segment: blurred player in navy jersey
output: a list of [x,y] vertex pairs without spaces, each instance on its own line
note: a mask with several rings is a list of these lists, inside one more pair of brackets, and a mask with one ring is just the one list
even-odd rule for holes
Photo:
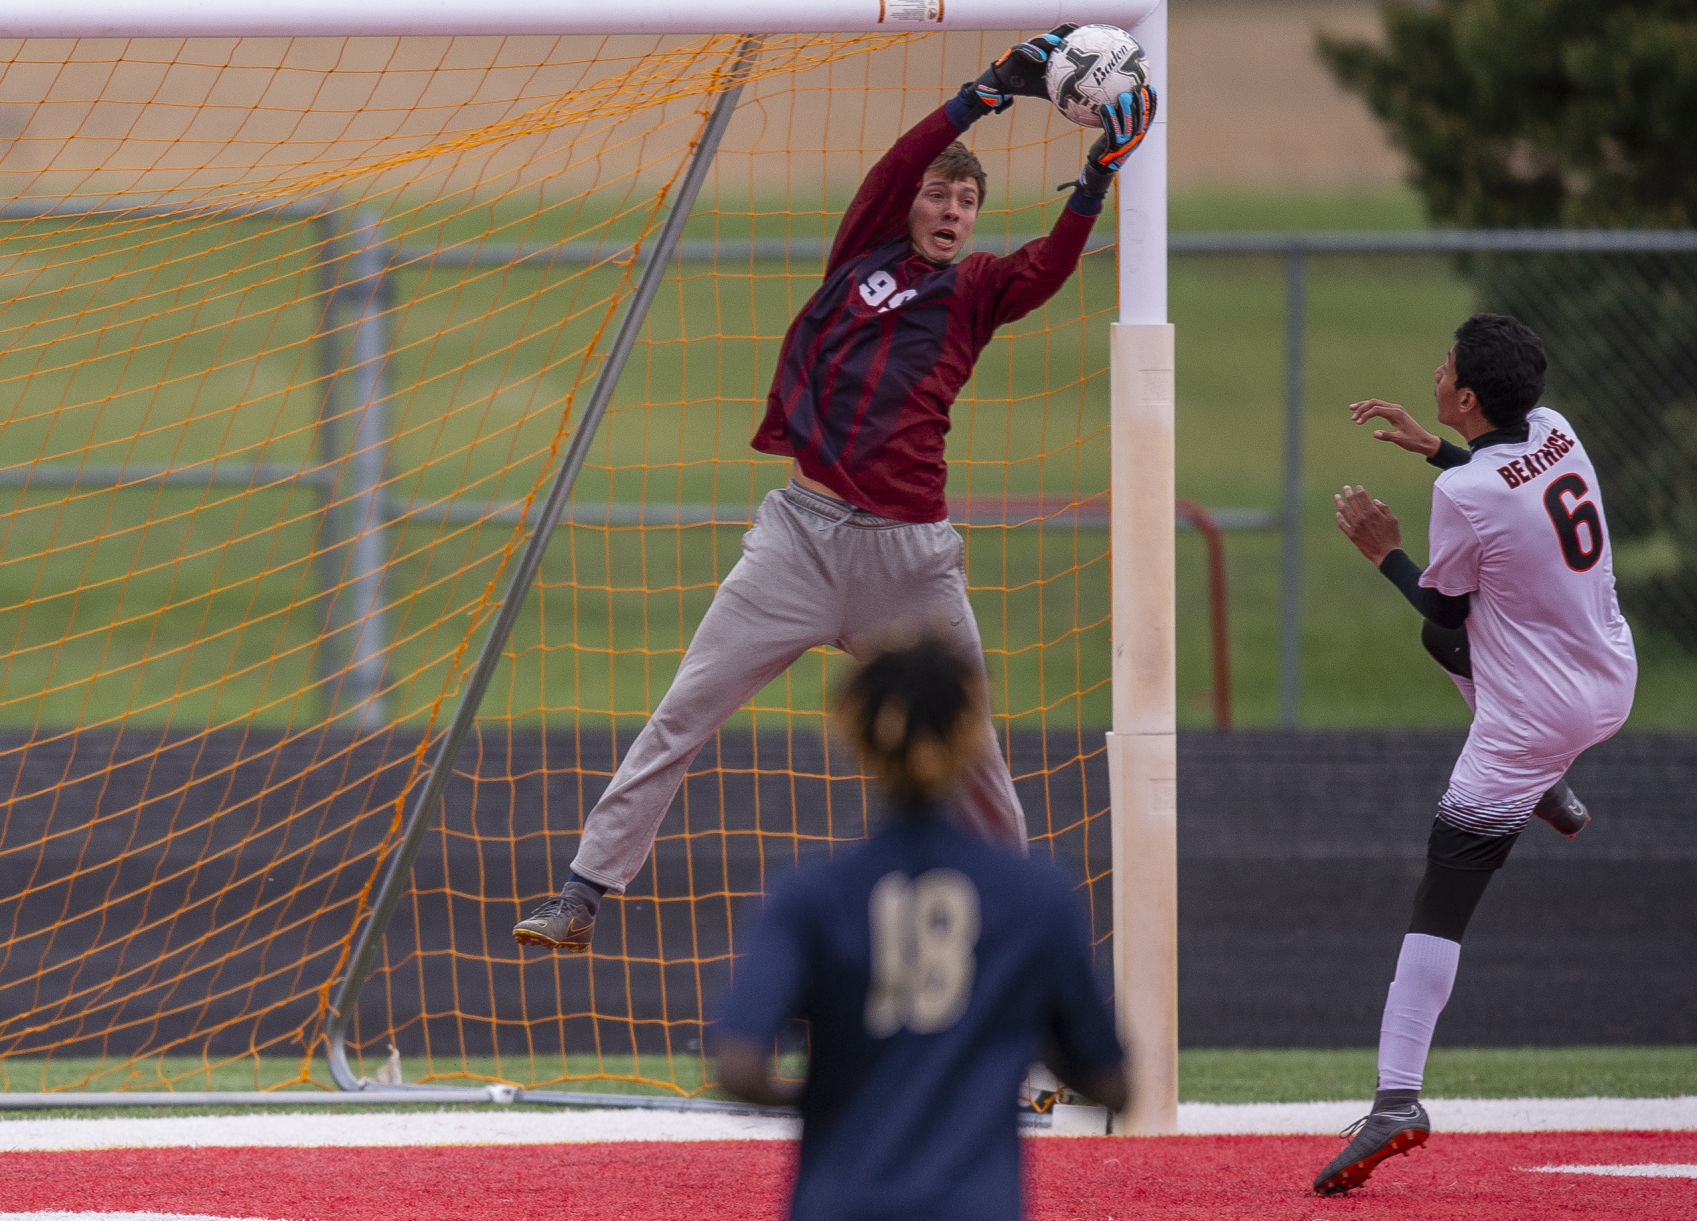
[[[869,839],[808,865],[775,887],[735,969],[733,987],[713,1035],[720,1083],[740,1098],[767,1105],[799,1104],[802,1117],[800,1160],[790,1215],[796,1221],[914,1219],[929,1221],[1015,1221],[1023,1215],[1016,1098],[1025,1072],[1040,1050],[1059,1077],[1117,1112],[1129,1100],[1122,1051],[1094,972],[1086,919],[1076,892],[1054,868],[962,830],[948,805],[953,788],[982,748],[986,700],[979,658],[960,653],[951,634],[936,633],[871,656],[842,686],[836,704],[838,727],[888,798],[882,825]],[[809,1023],[809,1063],[799,1092],[772,1077],[773,1038],[795,1017]]]
[[[756,450],[792,459],[790,482],[765,496],[742,543],[742,557],[720,585],[666,693],[588,816],[566,886],[513,928],[515,941],[578,953],[589,950],[598,905],[608,891],[620,895],[642,867],[692,758],[729,716],[806,651],[827,644],[859,655],[894,619],[931,616],[952,625],[952,644],[981,661],[981,641],[966,591],[963,540],[947,518],[945,444],[952,404],[997,328],[1041,306],[1071,277],[1116,171],[1147,133],[1157,105],[1150,88],[1123,94],[1102,109],[1104,127],[1050,233],[1005,256],[966,252],[988,184],[980,162],[955,138],[983,116],[1006,109],[1017,96],[1044,97],[1044,64],[1072,25],[1017,45],[898,139],[868,174],[845,213],[826,263],[823,283],[793,321],[783,342],[765,413],[751,444]],[[962,779],[956,815],[986,839],[1024,850],[1026,825],[1005,760],[988,733]]]
[[1328,1196],[1359,1186],[1385,1158],[1425,1143],[1431,1124],[1418,1098],[1434,1028],[1454,984],[1464,931],[1487,885],[1534,814],[1572,837],[1590,820],[1562,778],[1580,752],[1618,731],[1631,707],[1637,672],[1632,636],[1617,603],[1608,535],[1597,473],[1568,420],[1539,403],[1547,360],[1539,336],[1512,317],[1482,313],[1464,321],[1434,378],[1438,420],[1469,443],[1465,451],[1425,430],[1399,405],[1372,398],[1349,406],[1354,422],[1386,421],[1372,434],[1438,465],[1429,526],[1429,566],[1423,570],[1403,552],[1396,516],[1357,485],[1334,497],[1339,528],[1422,614],[1425,645],[1453,676],[1475,715],[1441,801],[1428,843],[1428,859],[1382,1015],[1376,1094],[1370,1113],[1345,1133],[1350,1142],[1317,1176],[1313,1189]]

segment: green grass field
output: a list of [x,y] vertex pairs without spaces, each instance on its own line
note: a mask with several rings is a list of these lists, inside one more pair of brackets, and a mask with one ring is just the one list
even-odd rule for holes
[[[67,505],[58,493],[11,488],[0,556],[0,725],[302,725],[321,717],[337,646],[324,635],[323,568],[307,560],[321,519],[312,489],[281,484],[273,491],[89,490]],[[0,313],[0,329],[28,340],[0,351],[0,385],[29,385],[6,423],[13,451],[58,463],[308,463],[318,428],[312,245],[304,228],[267,233],[149,221],[146,256],[114,237],[87,267],[116,278],[48,269]],[[465,640],[480,641],[500,555],[517,537],[507,526],[440,531],[427,512],[450,498],[509,505],[545,478],[558,413],[535,408],[562,399],[606,315],[592,300],[622,269],[608,265],[577,286],[556,272],[397,270],[388,379],[389,495],[426,512],[389,532],[390,715],[421,725]],[[1309,260],[1303,468],[1300,723],[1310,727],[1460,727],[1466,710],[1418,647],[1414,615],[1332,526],[1331,493],[1345,482],[1362,482],[1397,510],[1421,559],[1431,469],[1349,425],[1343,404],[1372,393],[1430,414],[1430,371],[1472,303],[1468,287],[1442,258],[1325,256]],[[747,279],[685,271],[663,294],[578,487],[576,503],[748,503],[783,477],[783,462],[753,461],[746,445],[783,324],[812,284],[811,275],[758,261]],[[735,558],[740,527],[692,526],[641,531],[579,527],[560,530],[485,708],[553,724],[642,719],[664,687],[717,579]],[[1169,311],[1178,336],[1177,492],[1209,509],[1275,511],[1282,505],[1284,276],[1278,257],[1187,256],[1172,260]],[[1104,370],[1113,289],[1110,263],[1097,257],[1041,315],[1013,326],[983,356],[951,437],[952,491],[967,499],[1038,496],[1062,503],[1107,486],[1106,375],[1067,385],[1064,370]],[[1049,531],[970,527],[968,571],[1002,710],[1016,727],[1108,724],[1107,538],[1103,530]],[[1281,534],[1267,529],[1227,536],[1232,703],[1238,728],[1278,724]],[[1174,231],[1396,230],[1421,224],[1413,196],[1395,193],[1273,197],[1206,193],[1171,200]],[[1179,724],[1199,729],[1213,722],[1204,551],[1194,532],[1179,534]],[[1642,681],[1629,729],[1676,729],[1697,723],[1690,654],[1641,634]],[[829,665],[803,665],[756,705],[816,708]],[[449,224],[400,215],[394,225],[409,244],[472,236],[468,214]],[[695,226],[729,240],[773,232],[775,217],[757,212]],[[483,216],[495,238],[541,240],[543,226],[583,220]],[[712,358],[678,339],[718,328],[724,341]],[[238,256],[265,273],[243,288],[223,282]],[[122,316],[108,302],[127,293],[157,307]],[[96,338],[69,335],[103,310],[112,314]],[[1023,230],[1039,222],[1022,204],[1006,225]],[[797,231],[825,231],[828,218],[804,216]],[[201,297],[179,286],[187,266]]]
[[[1697,1046],[1635,1047],[1596,1046],[1552,1048],[1434,1048],[1427,1068],[1425,1094],[1441,1098],[1600,1097],[1653,1098],[1697,1095]],[[1367,1048],[1330,1050],[1191,1049],[1180,1052],[1180,1100],[1219,1103],[1326,1101],[1367,1097],[1374,1077],[1375,1052]],[[189,1062],[144,1063],[129,1070],[128,1089],[154,1092],[169,1087],[182,1093],[214,1090],[245,1091],[282,1087],[294,1077],[297,1065],[245,1062],[200,1072]],[[108,1108],[7,1108],[6,1094],[60,1089],[113,1090],[126,1086],[121,1076],[87,1061],[57,1060],[44,1071],[35,1061],[2,1063],[8,1088],[0,1091],[0,1119],[113,1112]],[[434,1079],[424,1084],[475,1086],[500,1077],[493,1064],[466,1064],[465,1074]],[[574,1093],[653,1092],[639,1087],[604,1081],[555,1083],[545,1088]],[[702,1092],[702,1061],[677,1061],[679,1094]],[[657,1066],[635,1064],[604,1056],[608,1075],[653,1072]],[[194,1113],[218,1108],[170,1107],[171,1113]],[[288,1092],[322,1087],[288,1086]]]

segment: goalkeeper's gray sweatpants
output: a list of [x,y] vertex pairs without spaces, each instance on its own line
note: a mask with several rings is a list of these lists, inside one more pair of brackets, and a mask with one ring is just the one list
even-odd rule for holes
[[[672,684],[632,744],[600,800],[587,816],[572,871],[620,894],[642,867],[691,760],[720,726],[763,687],[812,647],[832,645],[861,656],[895,622],[911,620],[950,625],[959,649],[982,664],[982,645],[966,593],[963,540],[949,522],[907,523],[865,512],[791,484],[767,494],[742,542],[742,556],[721,583],[688,648]],[[1026,826],[1011,778],[993,732],[985,735],[986,747],[964,778],[955,800],[962,823],[987,838],[1026,852]]]

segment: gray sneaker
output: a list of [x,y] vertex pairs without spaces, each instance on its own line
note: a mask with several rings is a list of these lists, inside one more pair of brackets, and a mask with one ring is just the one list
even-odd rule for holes
[[1428,1117],[1419,1101],[1368,1114],[1339,1134],[1350,1139],[1344,1150],[1324,1168],[1314,1181],[1313,1190],[1320,1195],[1342,1194],[1362,1184],[1380,1162],[1398,1153],[1406,1155],[1408,1151],[1425,1143],[1431,1130]]
[[574,954],[589,952],[598,901],[600,897],[579,883],[571,882],[559,894],[546,899],[528,916],[513,927],[513,938],[520,945],[537,945]]
[[1574,838],[1591,820],[1587,808],[1577,797],[1565,781],[1559,781],[1540,800],[1532,812],[1567,837]]

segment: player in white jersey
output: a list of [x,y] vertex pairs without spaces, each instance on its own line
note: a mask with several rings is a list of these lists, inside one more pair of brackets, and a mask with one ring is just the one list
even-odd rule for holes
[[1384,1008],[1378,1058],[1378,1086],[1370,1113],[1345,1133],[1350,1143],[1315,1178],[1315,1192],[1334,1195],[1360,1185],[1383,1159],[1425,1143],[1431,1125],[1418,1097],[1433,1031],[1454,983],[1463,933],[1488,883],[1534,812],[1572,836],[1589,820],[1562,778],[1579,753],[1617,731],[1629,712],[1637,676],[1631,633],[1618,607],[1604,509],[1596,472],[1567,419],[1540,405],[1546,364],[1542,342],[1526,325],[1503,315],[1481,314],[1464,321],[1434,378],[1438,420],[1469,443],[1465,451],[1422,428],[1402,406],[1374,398],[1350,405],[1354,422],[1386,421],[1374,434],[1443,468],[1434,486],[1429,531],[1429,566],[1423,571],[1403,552],[1396,516],[1361,487],[1347,487],[1334,498],[1339,528],[1422,613],[1426,645],[1453,675],[1475,716],[1439,807],[1428,844],[1428,860]]

